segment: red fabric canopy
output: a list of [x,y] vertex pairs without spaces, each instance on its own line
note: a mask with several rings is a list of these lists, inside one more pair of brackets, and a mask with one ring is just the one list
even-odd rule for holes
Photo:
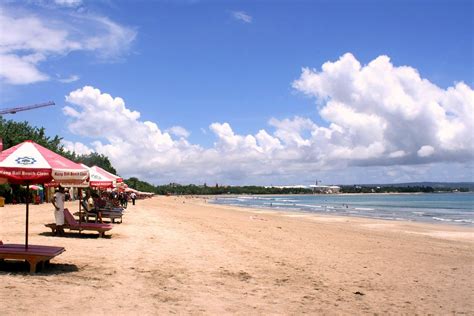
[[90,187],[101,188],[99,189],[113,188],[115,185],[115,179],[104,174],[99,172],[94,165],[94,167],[89,167],[83,164],[81,164],[83,167],[88,168],[90,175]]
[[[25,141],[0,153],[0,182],[6,179],[11,183],[26,184],[29,190],[29,183],[41,183],[50,182],[53,180],[59,183],[83,183],[89,179],[89,171],[80,165],[47,149],[40,145],[32,141]],[[25,245],[26,250],[28,247],[28,237],[29,197],[26,201]]]
[[61,156],[46,148],[32,141],[25,141],[0,153],[0,178],[5,178],[11,183],[43,183],[53,181],[60,183],[81,183],[85,181],[89,178],[89,173],[87,169],[76,163],[66,158]]
[[113,174],[98,166],[94,166],[90,168],[94,170],[98,173],[110,179],[112,179],[117,183],[123,183],[123,178],[120,177]]

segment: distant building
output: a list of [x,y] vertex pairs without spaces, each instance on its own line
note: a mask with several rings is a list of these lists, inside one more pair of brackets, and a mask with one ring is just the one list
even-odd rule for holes
[[329,194],[335,194],[340,193],[341,188],[338,186],[319,185],[310,185],[310,188],[312,188],[314,193]]
[[283,186],[275,186],[271,185],[273,186],[265,186],[265,188],[271,188],[288,189],[295,189],[293,188],[300,189],[308,189],[311,187],[304,185],[299,185]]

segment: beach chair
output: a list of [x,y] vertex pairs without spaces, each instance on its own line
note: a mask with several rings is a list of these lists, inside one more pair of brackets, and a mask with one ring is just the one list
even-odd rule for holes
[[123,209],[119,208],[113,208],[111,209],[102,209],[100,210],[102,218],[109,218],[112,223],[116,223],[115,222],[116,219],[120,219],[120,223],[124,222],[123,221]]
[[[79,223],[70,212],[68,209],[64,209],[65,225],[62,227],[70,230],[85,231],[96,231],[99,233],[99,237],[103,237],[105,234],[105,232],[110,230],[114,227],[110,224],[96,223],[89,223],[85,222]],[[45,226],[51,228],[54,235],[56,228],[56,224],[45,224]]]
[[83,208],[83,211],[74,213],[74,215],[81,216],[82,220],[86,222],[89,222],[90,218],[92,218],[96,224],[98,221],[98,212],[100,212],[102,219],[106,218],[110,219],[110,222],[115,223],[115,219],[120,219],[120,223],[124,222],[123,221],[123,209],[121,208],[105,209],[107,208],[101,209],[90,210],[88,205],[85,201],[81,201],[81,204]]
[[30,269],[30,273],[35,273],[38,262],[43,268],[45,264],[49,264],[50,260],[57,256],[66,250],[62,247],[47,246],[35,245],[28,245],[28,249],[25,249],[25,245],[17,244],[3,244],[0,240],[0,260],[23,260],[29,263]]
[[89,222],[89,221],[91,217],[96,224],[98,221],[98,215],[97,211],[89,209],[88,205],[86,201],[82,200],[81,202],[82,208],[82,210],[83,211],[74,213],[74,215],[81,216],[81,221]]

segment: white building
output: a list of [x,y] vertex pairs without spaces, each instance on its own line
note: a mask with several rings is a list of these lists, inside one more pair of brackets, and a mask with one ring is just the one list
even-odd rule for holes
[[335,194],[339,193],[341,188],[339,186],[317,185],[310,185],[310,187],[314,190],[312,191],[316,193],[331,194]]

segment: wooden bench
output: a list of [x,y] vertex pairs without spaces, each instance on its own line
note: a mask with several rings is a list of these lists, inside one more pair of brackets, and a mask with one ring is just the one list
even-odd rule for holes
[[25,245],[17,244],[0,244],[0,260],[10,259],[13,260],[23,260],[29,263],[30,269],[30,273],[35,273],[38,262],[43,268],[45,263],[49,265],[49,261],[60,254],[66,250],[62,247],[49,246],[33,245],[28,245],[28,248],[25,248]]
[[[106,218],[110,219],[110,221],[114,224],[116,219],[120,219],[120,223],[124,222],[123,221],[123,214],[121,211],[103,210],[98,210],[101,214],[102,219]],[[74,215],[80,217],[83,222],[92,222],[90,221],[97,223],[98,221],[98,214],[94,212],[91,212],[84,211],[80,212],[75,212]]]
[[80,213],[79,211],[73,214],[77,216],[80,216],[82,221],[89,222],[91,217],[96,224],[98,221],[98,213],[102,214],[101,215],[102,219],[109,218],[112,223],[115,223],[115,219],[120,219],[120,223],[124,222],[123,221],[123,213],[124,209],[119,207],[115,208],[100,208],[94,209],[94,211],[90,210],[88,205],[85,201],[81,201],[83,209]]

